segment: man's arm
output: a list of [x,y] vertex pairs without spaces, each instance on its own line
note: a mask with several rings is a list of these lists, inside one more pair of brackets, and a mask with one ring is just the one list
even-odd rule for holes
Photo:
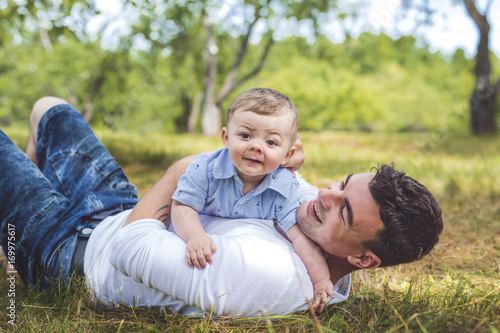
[[180,160],[171,165],[160,179],[139,201],[129,216],[124,226],[126,226],[140,219],[151,218],[159,220],[163,222],[168,227],[170,217],[172,202],[172,197],[180,177],[185,173],[187,166],[199,155],[191,155]]

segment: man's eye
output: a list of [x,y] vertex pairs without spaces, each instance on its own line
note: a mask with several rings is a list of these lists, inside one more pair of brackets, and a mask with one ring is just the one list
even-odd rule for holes
[[345,186],[345,184],[343,180],[340,185],[340,190],[344,190]]
[[344,216],[343,213],[345,206],[346,205],[342,205],[340,208],[340,214],[341,220],[345,222]]
[[244,139],[249,139],[250,137],[250,135],[246,133],[242,133],[241,132],[240,137]]
[[273,146],[277,144],[274,140],[267,140],[266,143],[271,146]]

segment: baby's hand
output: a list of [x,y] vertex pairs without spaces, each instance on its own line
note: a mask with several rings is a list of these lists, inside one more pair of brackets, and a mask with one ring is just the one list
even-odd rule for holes
[[216,250],[215,244],[212,239],[205,234],[200,233],[192,236],[187,242],[186,255],[186,259],[189,266],[192,267],[196,266],[197,268],[201,269],[205,267],[207,263],[212,265],[212,255]]
[[313,287],[315,297],[314,301],[313,306],[317,313],[321,313],[326,305],[328,305],[328,295],[332,298],[335,296],[333,292],[334,286],[331,280],[326,279],[316,282]]

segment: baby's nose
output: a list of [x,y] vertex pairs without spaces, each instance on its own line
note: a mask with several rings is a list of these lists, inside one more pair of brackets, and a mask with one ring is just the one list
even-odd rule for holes
[[252,140],[250,144],[250,150],[260,152],[262,152],[263,148],[262,150],[262,145],[256,140]]

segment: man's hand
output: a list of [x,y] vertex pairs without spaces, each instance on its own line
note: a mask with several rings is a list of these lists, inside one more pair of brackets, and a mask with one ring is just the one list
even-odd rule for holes
[[333,292],[334,286],[331,280],[326,279],[316,283],[313,287],[314,289],[315,301],[314,299],[313,307],[317,313],[321,313],[326,305],[328,305],[328,295],[332,298],[335,296]]
[[300,168],[302,164],[303,164],[305,160],[305,156],[303,150],[303,144],[298,135],[297,134],[297,138],[295,144],[294,143],[295,148],[295,152],[294,154],[289,161],[285,164],[281,165],[281,167],[284,167],[289,168],[292,173]]
[[187,262],[190,267],[196,266],[199,270],[203,268],[208,264],[213,264],[212,255],[216,250],[215,244],[212,239],[203,233],[198,233],[187,239],[186,258]]

